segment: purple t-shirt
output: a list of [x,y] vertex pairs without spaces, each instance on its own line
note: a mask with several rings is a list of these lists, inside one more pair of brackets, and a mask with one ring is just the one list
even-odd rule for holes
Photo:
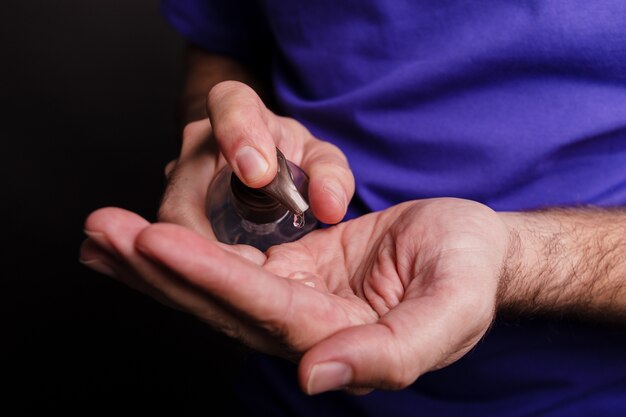
[[[279,110],[305,124],[317,137],[336,143],[348,157],[358,185],[348,216],[385,208],[406,200],[449,195],[481,201],[496,210],[518,210],[557,205],[626,205],[626,0],[554,0],[516,1],[410,0],[260,1],[163,0],[163,13],[185,38],[211,52],[226,54],[271,72]],[[448,368],[427,374],[406,390],[356,397],[335,393],[309,398],[298,392],[292,365],[265,358],[250,364],[244,386],[250,390],[242,403],[256,411],[275,406],[272,415],[575,416],[626,416],[626,328],[579,323],[565,319],[521,318],[514,322],[499,322],[470,354]]]

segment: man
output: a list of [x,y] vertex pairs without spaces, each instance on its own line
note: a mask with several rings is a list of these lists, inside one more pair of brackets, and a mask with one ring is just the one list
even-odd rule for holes
[[[106,208],[93,213],[85,222],[89,236],[81,256],[91,267],[113,276],[169,305],[190,312],[256,350],[296,362],[300,393],[287,361],[262,358],[252,364],[243,385],[250,410],[273,410],[271,415],[400,415],[553,416],[624,415],[626,411],[626,337],[624,325],[626,306],[626,29],[626,4],[617,0],[596,2],[548,1],[516,2],[412,1],[224,2],[191,0],[163,2],[165,15],[190,42],[184,104],[186,122],[180,157],[166,168],[169,181],[160,212],[161,223],[153,225],[124,209]],[[204,213],[206,191],[214,173],[228,162],[244,183],[257,188],[270,182],[276,171],[275,145],[309,174],[311,208],[320,221],[333,225],[263,253],[249,246],[216,244]],[[330,395],[306,396],[333,390],[348,391]]]

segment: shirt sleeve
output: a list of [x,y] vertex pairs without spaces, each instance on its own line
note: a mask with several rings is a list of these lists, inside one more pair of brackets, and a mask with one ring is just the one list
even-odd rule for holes
[[161,0],[161,12],[165,19],[186,39],[191,43],[212,53],[220,54],[246,61],[256,61],[260,51],[267,49],[269,35],[263,15],[255,1],[245,0]]

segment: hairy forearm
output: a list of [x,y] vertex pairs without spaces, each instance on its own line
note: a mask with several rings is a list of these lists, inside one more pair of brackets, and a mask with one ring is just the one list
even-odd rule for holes
[[181,99],[181,121],[185,124],[207,117],[206,104],[207,95],[212,87],[222,81],[231,80],[241,81],[249,85],[261,95],[267,88],[262,77],[254,73],[242,64],[231,58],[209,53],[193,45],[188,45],[185,52],[185,79]]
[[575,208],[569,209],[556,209],[518,213],[500,213],[510,231],[510,245],[502,276],[499,297],[499,306],[502,311],[521,313],[571,313],[588,317],[617,318],[626,319],[626,209]]

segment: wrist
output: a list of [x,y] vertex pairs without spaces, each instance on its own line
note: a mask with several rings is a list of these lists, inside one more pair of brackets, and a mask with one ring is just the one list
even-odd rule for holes
[[554,221],[544,213],[538,212],[533,213],[521,212],[502,212],[498,213],[508,230],[508,243],[501,274],[497,300],[498,310],[502,312],[526,313],[545,312],[558,307],[560,294],[567,290],[565,283],[564,271],[568,268],[561,263],[569,259],[565,253],[566,249],[565,236],[560,230],[559,223]]
[[626,255],[626,212],[622,209],[582,208],[556,208],[547,210],[514,213],[510,212],[498,213],[508,230],[509,236],[508,248],[503,265],[497,301],[498,311],[518,314],[529,313],[542,313],[573,314],[577,316],[624,317],[626,309],[626,264],[623,260]]

